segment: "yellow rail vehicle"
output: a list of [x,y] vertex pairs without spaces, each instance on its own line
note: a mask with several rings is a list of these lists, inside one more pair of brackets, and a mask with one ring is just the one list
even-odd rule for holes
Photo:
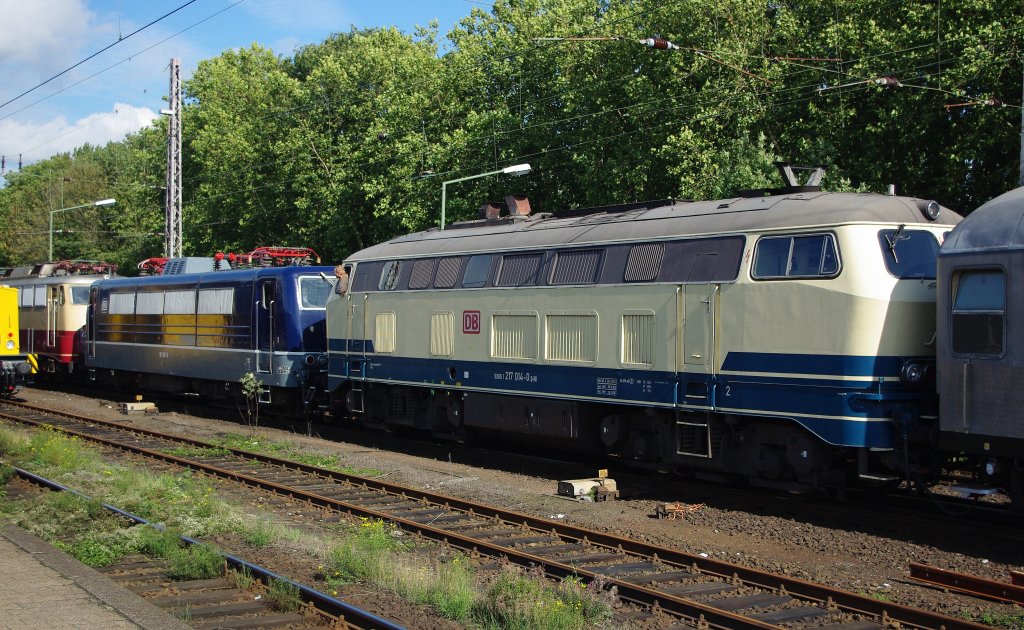
[[18,391],[25,378],[32,370],[32,366],[29,362],[29,358],[21,350],[19,339],[19,327],[18,310],[19,306],[18,289],[6,286],[0,286],[0,397],[10,397]]

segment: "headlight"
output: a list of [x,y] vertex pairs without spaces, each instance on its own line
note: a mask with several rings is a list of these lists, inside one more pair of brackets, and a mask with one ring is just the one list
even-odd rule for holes
[[910,383],[917,383],[921,381],[924,375],[924,368],[919,364],[915,362],[908,362],[903,365],[900,376],[903,381]]
[[8,340],[6,343],[6,349],[9,350],[14,350],[16,346],[15,342],[12,340]]
[[932,221],[936,220],[939,216],[941,209],[938,203],[935,200],[929,201],[920,200],[917,204],[919,209],[926,218]]

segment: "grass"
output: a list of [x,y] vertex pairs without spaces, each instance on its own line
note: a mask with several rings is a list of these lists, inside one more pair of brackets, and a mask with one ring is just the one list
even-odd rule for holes
[[368,582],[392,591],[411,601],[430,606],[443,617],[483,628],[507,628],[527,630],[580,630],[610,620],[610,605],[602,599],[599,585],[588,587],[579,579],[569,578],[554,587],[543,580],[512,573],[503,574],[485,591],[478,590],[475,570],[464,556],[456,555],[443,562],[418,560],[416,556],[404,553],[410,546],[394,536],[392,530],[381,521],[363,520],[361,524],[348,533],[340,544],[331,549],[322,572],[331,594],[335,596],[342,585],[354,582]]
[[[1006,613],[996,614],[986,613],[981,615],[978,621],[986,625],[1014,630],[1018,630],[1024,628],[1024,613]],[[973,616],[965,612],[964,615],[965,619],[971,620]]]
[[241,590],[249,590],[256,581],[248,567],[242,566],[240,569],[231,571],[231,575],[236,586]]
[[372,468],[357,468],[344,465],[338,455],[329,455],[305,452],[300,450],[290,442],[264,439],[258,436],[236,434],[232,433],[226,435],[218,441],[223,448],[244,450],[249,452],[274,456],[308,465],[353,475],[371,477],[383,475],[383,471]]
[[246,544],[251,546],[260,548],[268,546],[276,537],[276,529],[273,523],[266,519],[262,519],[253,526],[246,526],[242,536]]
[[303,604],[298,586],[282,580],[275,579],[271,579],[265,594],[265,600],[269,606],[275,610],[282,612],[291,612],[299,609]]
[[[104,462],[93,450],[51,431],[40,431],[27,437],[0,427],[0,450],[13,463],[48,477],[64,478],[77,489],[168,527],[164,532],[145,526],[128,526],[121,519],[107,515],[97,501],[88,501],[66,493],[48,493],[32,499],[13,502],[0,497],[0,514],[11,513],[7,517],[93,566],[106,564],[127,553],[140,552],[167,559],[171,575],[184,579],[202,579],[224,574],[224,559],[209,545],[182,547],[178,534],[200,537],[228,531],[237,533],[250,545],[261,548],[275,541],[290,541],[294,547],[322,554],[321,576],[332,596],[345,584],[356,582],[372,584],[434,609],[439,615],[473,627],[572,630],[606,625],[610,608],[602,598],[600,588],[571,579],[557,585],[516,573],[504,573],[487,587],[481,587],[473,565],[458,553],[443,560],[425,558],[413,551],[411,542],[382,521],[365,519],[326,540],[311,541],[266,519],[246,526],[249,519],[217,498],[209,481],[189,473],[159,474]],[[231,438],[236,447],[291,456],[294,452],[290,444],[237,435]],[[286,609],[298,599],[293,586],[284,583],[267,585],[268,600]],[[245,572],[236,572],[233,577],[240,586],[251,586],[253,577]]]

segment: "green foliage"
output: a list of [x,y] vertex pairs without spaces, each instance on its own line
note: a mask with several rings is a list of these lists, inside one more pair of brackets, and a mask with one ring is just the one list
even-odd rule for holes
[[474,608],[474,617],[483,628],[533,629],[542,628],[553,630],[581,629],[610,618],[611,609],[578,581],[570,579],[555,587],[518,575],[504,574],[492,584],[485,595]]
[[246,544],[256,547],[265,547],[271,543],[275,537],[275,528],[272,522],[268,520],[262,519],[253,526],[246,527],[243,532],[243,538]]
[[72,436],[67,436],[52,430],[44,430],[34,434],[30,440],[29,451],[32,463],[44,467],[52,474],[60,474],[98,466],[101,461],[96,452],[84,446],[79,439]]
[[29,445],[27,438],[21,433],[8,428],[0,426],[0,455],[11,456],[16,456],[25,452]]
[[[527,161],[536,169],[526,178],[483,177],[448,187],[447,215],[454,220],[472,218],[481,203],[515,191],[529,195],[536,210],[549,211],[646,199],[731,197],[740,189],[779,185],[773,162],[829,166],[825,188],[881,190],[894,183],[898,192],[936,199],[964,213],[1017,184],[1019,140],[1020,40],[1024,16],[1010,0],[965,0],[952,9],[937,4],[866,0],[837,4],[820,0],[771,6],[751,0],[611,3],[592,0],[499,0],[487,10],[476,7],[442,39],[436,24],[409,34],[390,28],[349,30],[283,56],[257,44],[203,60],[185,85],[183,172],[185,251],[200,255],[281,243],[312,246],[329,262],[392,236],[438,224],[441,182]],[[115,208],[86,208],[56,215],[55,258],[108,258],[130,271],[138,260],[161,252],[165,120],[105,147],[84,146],[9,174],[0,195],[0,265],[35,262],[46,256],[50,211],[109,197],[119,200]],[[653,50],[636,42],[655,33],[674,41],[679,50]],[[895,76],[900,86],[885,87],[874,80]],[[1012,107],[985,106],[995,98]],[[426,170],[435,177],[412,180]]]
[[224,560],[221,554],[212,546],[204,543],[171,549],[169,555],[165,557],[169,560],[168,575],[174,579],[185,580],[208,579],[222,575],[224,570]]
[[297,610],[303,605],[298,586],[291,583],[276,579],[271,579],[267,587],[265,598],[268,605],[275,610],[282,612],[291,612]]

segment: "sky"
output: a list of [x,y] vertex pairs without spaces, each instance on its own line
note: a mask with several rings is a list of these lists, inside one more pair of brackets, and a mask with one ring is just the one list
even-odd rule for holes
[[[19,153],[24,166],[88,143],[99,145],[118,140],[152,122],[166,106],[170,58],[180,58],[183,81],[188,79],[200,61],[256,42],[288,57],[299,47],[323,41],[330,34],[351,29],[394,26],[407,33],[436,19],[442,36],[475,7],[489,9],[488,3],[480,0],[247,0],[143,0],[0,0],[0,113],[0,148],[5,170],[18,169]],[[177,12],[136,33],[141,28],[186,4]]]

